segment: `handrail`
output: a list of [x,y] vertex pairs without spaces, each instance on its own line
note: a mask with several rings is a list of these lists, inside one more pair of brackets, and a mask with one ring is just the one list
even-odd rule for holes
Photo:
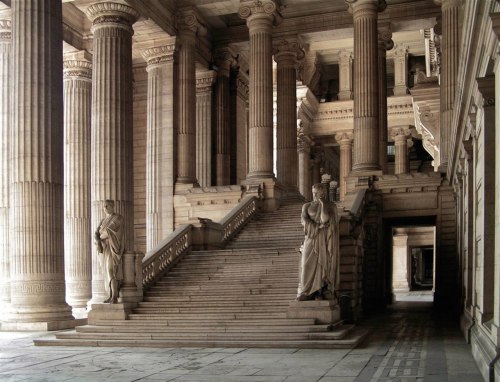
[[222,241],[224,244],[228,242],[237,233],[258,210],[258,198],[254,196],[245,196],[235,207],[221,220],[220,224],[222,227],[223,232],[222,237]]
[[192,225],[190,224],[179,226],[174,232],[172,232],[168,237],[147,253],[142,263],[143,287],[146,289],[150,286],[160,277],[165,273],[168,269],[178,258],[189,250],[192,244]]

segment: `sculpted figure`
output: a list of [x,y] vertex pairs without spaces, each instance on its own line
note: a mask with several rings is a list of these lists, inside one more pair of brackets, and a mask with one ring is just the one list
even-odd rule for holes
[[103,268],[105,279],[105,288],[109,293],[109,298],[104,301],[106,303],[118,303],[119,284],[122,279],[122,259],[124,251],[124,235],[123,218],[121,215],[114,212],[114,200],[106,200],[104,204],[104,209],[106,216],[100,223],[95,233],[95,241],[98,251],[101,255],[100,263]]
[[326,189],[323,184],[317,183],[312,186],[313,201],[305,204],[302,209],[301,221],[304,228],[305,237],[301,250],[300,279],[297,300],[301,301],[315,299],[321,299],[325,297],[333,298],[335,290],[339,281],[339,250],[338,227],[338,217],[336,205],[326,200]]

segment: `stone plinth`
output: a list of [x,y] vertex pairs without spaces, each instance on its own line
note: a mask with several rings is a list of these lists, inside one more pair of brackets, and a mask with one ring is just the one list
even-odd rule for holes
[[95,304],[92,304],[88,316],[88,325],[94,325],[101,321],[126,320],[128,316],[137,305],[137,303],[120,303],[112,304],[99,303]]
[[326,324],[334,324],[340,321],[340,310],[339,305],[330,300],[313,300],[309,301],[292,301],[289,306],[287,316],[289,318],[311,318],[315,319],[317,323]]

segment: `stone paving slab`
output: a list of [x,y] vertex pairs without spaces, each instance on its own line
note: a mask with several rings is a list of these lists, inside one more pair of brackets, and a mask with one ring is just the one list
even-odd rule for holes
[[70,381],[111,382],[156,382],[160,381],[199,382],[360,382],[383,381],[418,382],[444,381],[463,382],[480,382],[482,379],[472,358],[469,346],[465,343],[457,325],[436,320],[428,306],[408,302],[396,304],[385,313],[365,321],[363,325],[372,328],[372,335],[355,349],[328,350],[314,349],[303,349],[185,348],[141,348],[35,347],[32,343],[33,339],[52,337],[52,333],[22,333],[0,332],[0,381],[39,382],[43,381],[58,382]]

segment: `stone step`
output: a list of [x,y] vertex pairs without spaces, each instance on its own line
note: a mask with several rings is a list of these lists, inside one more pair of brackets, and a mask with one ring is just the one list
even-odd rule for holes
[[[133,326],[141,326],[152,329],[165,326],[180,328],[215,327],[223,326],[229,328],[257,328],[271,326],[291,326],[304,325],[306,326],[315,325],[315,320],[310,318],[265,318],[243,319],[238,320],[230,319],[221,319],[207,320],[203,317],[197,317],[185,319],[179,319],[151,320],[146,321],[128,320],[115,320],[111,321],[114,326],[122,326],[126,327]],[[97,325],[110,325],[110,321],[101,320],[96,322]]]
[[[218,319],[227,320],[244,320],[255,319],[276,318],[280,318],[282,319],[286,318],[286,312],[282,312],[276,313],[277,312],[267,313],[252,313],[248,312],[238,313],[227,313],[221,312],[219,313],[213,313],[203,314],[204,319],[209,320],[220,320]],[[188,319],[194,315],[188,312],[186,313],[167,314],[161,313],[156,314],[150,313],[145,314],[137,313],[133,313],[129,315],[129,320],[157,320],[180,319]]]
[[296,295],[297,288],[279,289],[270,290],[265,288],[258,288],[235,290],[231,290],[208,288],[200,289],[195,293],[191,290],[179,290],[175,288],[169,288],[161,289],[157,288],[148,292],[150,296],[162,295],[168,292],[171,292],[181,296],[194,294],[200,296],[204,295],[213,296],[214,294],[222,298],[242,299],[246,296],[251,295],[257,295],[266,296],[269,294],[275,294],[279,292],[284,299],[292,300]]
[[245,314],[249,313],[262,314],[267,313],[271,314],[276,313],[286,313],[289,307],[285,306],[241,307],[242,306],[234,307],[222,307],[218,306],[212,307],[198,307],[194,306],[184,307],[157,307],[141,307],[134,309],[134,314],[163,314],[167,315],[186,314],[197,314],[205,316],[211,314]]
[[[200,295],[194,295],[190,294],[181,296],[167,296],[163,293],[158,295],[146,295],[143,301],[150,302],[158,302],[171,303],[177,301],[189,301],[194,302],[213,301],[217,302],[222,301],[234,301],[236,300],[227,300],[226,296]],[[288,305],[290,301],[295,300],[296,294],[295,290],[294,293],[290,293],[276,295],[260,294],[247,295],[243,298],[236,301],[244,301],[244,303],[260,302],[262,301],[271,303],[275,301],[286,301]]]
[[[169,302],[167,306],[171,308],[197,307],[199,308],[222,307],[220,308],[233,307],[250,307],[273,306],[282,306],[289,307],[289,301],[284,300],[266,301],[268,300],[258,301],[204,301],[202,300],[197,302],[193,301],[173,301]],[[162,307],[166,305],[164,301],[159,302],[149,301],[143,301],[139,303],[139,308]]]

